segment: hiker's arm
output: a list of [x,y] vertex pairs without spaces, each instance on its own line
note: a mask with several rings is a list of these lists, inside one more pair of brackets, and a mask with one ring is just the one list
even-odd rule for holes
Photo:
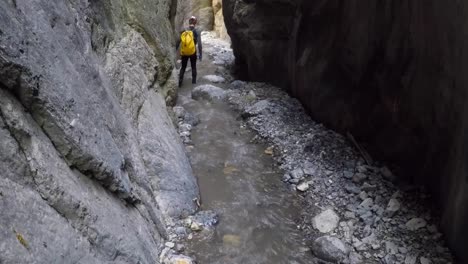
[[176,41],[176,52],[178,50],[180,45],[181,41],[182,40],[178,39]]
[[199,32],[198,37],[198,41],[197,39],[198,44],[199,58],[201,61],[202,57],[202,43],[201,36],[201,32]]

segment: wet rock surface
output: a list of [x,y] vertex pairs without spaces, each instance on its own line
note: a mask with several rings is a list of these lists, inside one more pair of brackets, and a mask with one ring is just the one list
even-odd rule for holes
[[192,200],[198,197],[198,188],[186,154],[167,112],[166,103],[173,103],[177,86],[173,64],[172,27],[168,15],[173,3],[167,0],[130,2],[122,1],[41,1],[2,1],[0,6],[0,168],[3,172],[0,181],[0,263],[157,263],[166,232],[166,218],[186,216],[196,211],[196,204]]

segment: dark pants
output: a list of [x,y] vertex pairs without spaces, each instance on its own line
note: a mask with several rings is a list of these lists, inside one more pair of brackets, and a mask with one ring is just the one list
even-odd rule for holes
[[179,84],[181,84],[183,80],[189,58],[190,60],[192,71],[192,83],[196,83],[197,71],[196,67],[197,55],[195,54],[191,56],[181,56],[182,66],[180,70],[179,79]]

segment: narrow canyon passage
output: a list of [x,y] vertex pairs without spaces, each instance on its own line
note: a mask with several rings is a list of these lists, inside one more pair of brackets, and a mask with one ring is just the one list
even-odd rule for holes
[[183,140],[199,185],[201,198],[201,213],[215,214],[217,225],[195,226],[188,225],[189,235],[176,243],[186,245],[185,254],[192,256],[200,263],[412,263],[452,263],[452,257],[437,227],[438,216],[430,205],[427,192],[414,186],[399,186],[394,175],[385,165],[377,161],[368,164],[363,156],[348,139],[312,120],[297,100],[292,98],[279,88],[267,84],[235,80],[228,69],[232,66],[233,58],[229,43],[216,38],[214,33],[204,32],[203,39],[208,56],[198,64],[199,76],[197,84],[191,84],[190,68],[188,70],[174,110],[179,117],[179,132]]
[[[200,123],[192,129],[191,142],[187,147],[192,166],[200,187],[202,210],[213,210],[219,214],[220,224],[213,230],[195,234],[189,244],[189,251],[197,257],[198,263],[244,263],[248,264],[263,263],[312,263],[313,258],[296,223],[299,218],[299,201],[280,180],[282,175],[271,156],[265,153],[266,145],[252,142],[255,134],[249,130],[236,112],[223,100],[203,100],[199,101],[192,99],[192,89],[196,86],[203,86],[211,83],[202,77],[215,74],[217,68],[212,56],[206,56],[204,61],[198,63],[199,80],[196,85],[191,85],[190,68],[187,73],[185,83],[179,91],[178,105],[184,107],[186,111],[198,117]],[[213,50],[213,43],[205,42],[205,48]],[[227,84],[219,83],[215,86],[225,89]]]

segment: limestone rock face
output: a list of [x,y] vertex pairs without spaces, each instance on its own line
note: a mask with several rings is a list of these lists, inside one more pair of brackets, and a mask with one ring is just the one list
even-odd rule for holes
[[464,32],[467,27],[465,22],[468,11],[468,3],[443,2],[434,0],[405,2],[347,1],[263,0],[249,1],[223,0],[223,9],[227,29],[231,38],[240,77],[254,81],[266,81],[283,87],[302,102],[314,119],[345,133],[349,130],[377,158],[399,164],[404,169],[396,174],[411,178],[430,187],[440,201],[443,217],[443,225],[451,245],[467,263],[468,254],[464,247],[468,242],[468,227],[464,223],[468,217],[468,173],[466,168],[468,135],[467,100],[468,76],[465,72],[468,67],[467,36]]
[[196,208],[193,199],[198,197],[198,187],[178,136],[167,114],[166,107],[176,96],[174,64],[173,27],[170,20],[170,13],[175,7],[171,0],[103,1],[3,1],[0,6],[0,167],[2,171],[0,179],[0,263],[157,263],[161,239],[165,234],[164,219],[192,213]]
[[212,3],[212,0],[199,0],[195,1],[177,0],[177,12],[175,22],[175,28],[177,32],[184,28],[188,26],[188,19],[192,16],[197,16],[198,26],[199,30],[205,31],[209,31],[213,30],[214,19],[214,15]]

